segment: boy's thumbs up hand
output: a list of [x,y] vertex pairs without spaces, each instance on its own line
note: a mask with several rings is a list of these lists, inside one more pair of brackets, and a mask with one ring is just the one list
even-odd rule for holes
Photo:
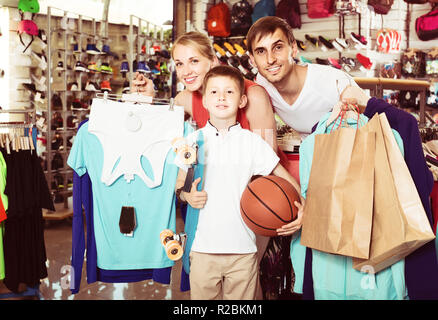
[[197,177],[197,179],[193,181],[191,189],[191,192],[193,192],[197,191],[197,187],[201,180],[200,176],[198,179]]
[[194,208],[196,209],[200,209],[204,207],[207,200],[207,194],[204,190],[200,191],[197,190],[197,187],[201,180],[201,178],[197,178],[197,179],[193,181],[190,193],[184,193],[185,200]]

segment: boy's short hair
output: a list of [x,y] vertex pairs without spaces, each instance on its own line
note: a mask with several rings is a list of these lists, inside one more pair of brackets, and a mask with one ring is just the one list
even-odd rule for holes
[[231,66],[225,65],[220,65],[215,67],[214,67],[208,71],[204,78],[203,83],[202,90],[202,94],[204,94],[206,89],[207,84],[209,79],[215,77],[221,76],[228,77],[235,81],[237,84],[240,91],[240,95],[243,95],[245,91],[245,82],[243,74],[236,68]]
[[280,29],[288,39],[289,44],[292,45],[295,41],[292,28],[287,21],[281,18],[274,16],[267,16],[257,20],[250,28],[247,34],[247,48],[249,53],[253,54],[253,42],[273,33],[278,29]]

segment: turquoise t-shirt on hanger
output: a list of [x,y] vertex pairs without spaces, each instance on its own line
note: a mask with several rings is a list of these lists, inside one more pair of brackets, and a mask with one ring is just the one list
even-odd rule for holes
[[[99,139],[93,134],[88,131],[88,122],[79,129],[67,162],[76,172],[80,176],[87,172],[92,182],[95,232],[97,255],[97,266],[102,269],[113,270],[124,270],[172,267],[175,263],[168,258],[160,240],[160,232],[164,229],[176,229],[175,185],[178,169],[174,162],[175,152],[170,148],[165,161],[161,185],[154,188],[147,187],[142,179],[136,176],[128,184],[122,176],[110,186],[106,186],[101,180],[104,153]],[[135,207],[136,227],[132,237],[121,234],[119,226],[120,215],[122,206],[131,206]],[[141,156],[141,166],[149,177],[154,177],[148,158]],[[194,130],[186,123],[184,127],[185,134]]]

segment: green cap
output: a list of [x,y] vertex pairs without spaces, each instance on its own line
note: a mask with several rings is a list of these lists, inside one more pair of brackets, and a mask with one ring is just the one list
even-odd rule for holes
[[18,7],[18,9],[24,12],[38,13],[40,9],[39,3],[38,0],[19,0]]

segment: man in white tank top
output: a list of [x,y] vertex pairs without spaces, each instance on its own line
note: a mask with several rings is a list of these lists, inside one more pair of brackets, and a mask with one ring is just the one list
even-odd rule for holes
[[302,139],[310,133],[312,128],[324,114],[330,111],[339,100],[342,92],[348,85],[357,86],[353,79],[346,73],[330,66],[314,64],[297,65],[294,60],[297,54],[297,45],[291,28],[285,20],[272,16],[260,18],[250,29],[247,35],[247,41],[248,51],[252,64],[256,66],[259,72],[255,81],[266,89],[270,97],[276,112],[286,124],[301,134]]

